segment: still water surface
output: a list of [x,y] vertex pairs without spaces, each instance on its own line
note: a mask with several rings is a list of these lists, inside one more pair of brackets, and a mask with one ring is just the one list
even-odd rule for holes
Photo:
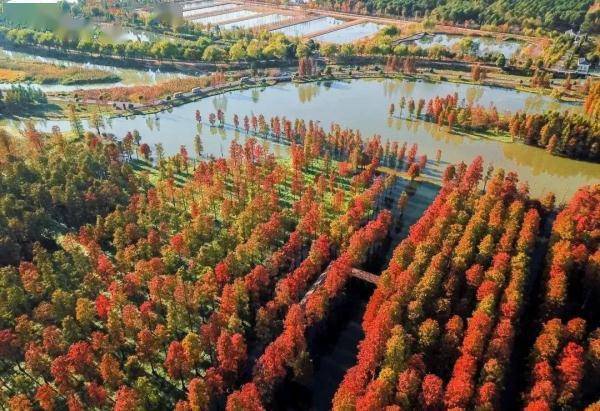
[[[505,143],[484,139],[478,139],[452,134],[434,124],[402,118],[390,118],[387,113],[390,103],[397,103],[401,97],[426,99],[455,92],[465,101],[485,105],[494,104],[501,112],[507,110],[522,110],[530,112],[541,112],[549,109],[570,110],[581,110],[580,107],[557,102],[549,97],[503,89],[452,83],[433,83],[386,79],[382,80],[362,80],[299,84],[287,83],[265,88],[231,92],[184,105],[156,115],[138,116],[130,118],[113,118],[107,124],[107,129],[121,139],[128,131],[136,129],[141,133],[143,141],[153,146],[161,142],[168,154],[177,153],[181,145],[187,146],[189,152],[193,153],[193,139],[197,132],[201,134],[206,154],[226,155],[232,138],[244,138],[244,132],[239,133],[229,128],[224,129],[212,128],[206,124],[199,126],[195,120],[195,111],[199,109],[205,122],[209,113],[222,109],[225,113],[227,123],[231,123],[233,115],[238,114],[242,120],[245,115],[262,114],[268,119],[273,116],[319,121],[327,130],[334,121],[342,126],[360,130],[364,138],[378,133],[384,139],[419,144],[419,154],[426,154],[430,159],[434,158],[437,149],[442,149],[442,160],[448,162],[470,161],[479,154],[494,166],[518,172],[521,180],[529,182],[532,194],[537,196],[549,191],[556,192],[559,201],[566,199],[581,185],[600,182],[600,165],[552,156],[541,149],[518,143]],[[38,124],[39,129],[50,130],[55,124],[63,130],[70,129],[67,121],[46,121]],[[267,142],[277,154],[285,155],[287,148]]]
[[274,32],[282,33],[287,36],[294,37],[301,37],[308,34],[318,32],[344,23],[344,21],[328,16],[309,21],[289,26],[274,30]]
[[439,45],[455,51],[460,51],[460,45],[461,41],[469,40],[464,46],[469,46],[467,50],[463,50],[468,54],[482,56],[488,54],[501,53],[508,59],[514,55],[523,47],[523,43],[512,40],[501,41],[491,37],[467,37],[458,35],[436,34],[432,36],[426,36],[413,43],[421,48],[427,49]]
[[359,24],[347,27],[314,37],[315,42],[316,41],[327,43],[342,44],[352,43],[358,40],[366,38],[374,35],[383,28],[383,26],[370,22]]

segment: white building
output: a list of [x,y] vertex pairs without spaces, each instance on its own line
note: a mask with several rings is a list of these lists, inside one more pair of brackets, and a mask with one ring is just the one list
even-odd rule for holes
[[579,58],[577,67],[576,72],[578,74],[587,75],[589,72],[591,65],[585,58]]

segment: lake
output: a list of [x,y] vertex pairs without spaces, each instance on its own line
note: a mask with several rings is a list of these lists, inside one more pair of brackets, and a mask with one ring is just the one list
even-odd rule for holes
[[372,22],[367,22],[347,27],[314,37],[314,40],[325,43],[342,44],[352,43],[358,40],[366,38],[374,35],[383,28],[383,26]]
[[257,27],[268,25],[291,19],[289,15],[278,14],[274,13],[275,14],[262,15],[226,24],[220,25],[220,28],[224,30],[239,29],[251,29]]
[[[600,181],[600,165],[548,155],[545,150],[518,143],[503,143],[486,139],[476,139],[455,134],[428,122],[388,117],[389,103],[397,103],[401,97],[427,100],[436,96],[455,92],[466,101],[487,106],[493,103],[500,112],[507,110],[524,110],[530,112],[541,112],[549,109],[570,110],[581,110],[580,106],[561,103],[547,96],[505,89],[474,85],[385,79],[373,80],[362,79],[345,82],[339,81],[302,84],[285,83],[266,88],[237,91],[203,99],[154,115],[111,119],[106,129],[121,138],[129,131],[136,129],[141,133],[143,141],[153,146],[157,143],[162,143],[167,153],[176,153],[181,145],[187,146],[189,152],[193,153],[193,138],[199,131],[207,154],[226,155],[232,138],[243,138],[243,134],[230,129],[211,128],[207,125],[198,126],[195,120],[195,111],[199,109],[205,121],[210,113],[222,108],[229,124],[234,115],[262,114],[268,119],[274,115],[320,121],[327,130],[334,121],[342,126],[360,130],[364,138],[379,134],[385,139],[419,144],[419,154],[426,154],[430,159],[434,158],[437,149],[442,149],[442,160],[451,163],[462,161],[468,162],[481,154],[488,164],[518,172],[521,180],[528,181],[534,196],[553,190],[560,201],[568,198],[579,186]],[[68,121],[45,121],[38,124],[39,129],[48,130],[56,124],[63,130],[69,130]],[[287,148],[269,143],[278,154],[285,155]]]
[[513,40],[500,40],[490,37],[467,37],[459,35],[437,34],[431,36],[427,35],[412,43],[423,49],[428,49],[435,45],[439,45],[447,48],[453,50],[460,48],[460,44],[463,39],[470,39],[469,44],[465,43],[465,47],[467,46],[466,54],[481,56],[488,54],[494,54],[498,53],[502,54],[508,59],[514,55],[523,47],[523,43]]
[[256,12],[247,10],[239,10],[233,12],[215,15],[210,16],[206,17],[200,17],[190,20],[194,23],[204,25],[217,25],[224,22],[245,18],[249,18],[257,15],[260,13]]
[[344,24],[344,20],[337,19],[329,16],[325,16],[313,20],[284,27],[279,29],[273,30],[275,32],[282,33],[287,36],[294,37],[299,37],[331,28],[338,25]]

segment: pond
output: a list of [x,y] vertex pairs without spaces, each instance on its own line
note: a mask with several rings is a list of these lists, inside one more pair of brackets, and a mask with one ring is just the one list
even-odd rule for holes
[[229,10],[239,6],[236,4],[229,3],[227,4],[222,4],[204,7],[200,7],[195,9],[187,10],[183,11],[183,17],[186,18],[193,16],[211,13]]
[[244,18],[249,18],[258,15],[259,13],[247,10],[241,10],[237,11],[221,14],[199,18],[192,19],[191,21],[194,23],[206,25],[215,25],[232,20]]
[[183,3],[182,8],[182,10],[189,10],[191,9],[200,8],[212,5],[217,4],[217,0],[203,0],[201,1],[196,1]]
[[454,51],[461,51],[467,54],[482,56],[489,54],[503,54],[508,60],[523,47],[523,43],[513,40],[500,40],[490,37],[467,37],[459,35],[436,34],[432,36],[427,35],[412,43],[423,49],[427,49],[435,45],[440,45]]
[[225,24],[219,27],[224,30],[235,29],[250,29],[256,27],[277,23],[291,18],[289,15],[275,14],[267,14],[269,15],[260,16],[243,20],[236,22]]
[[370,22],[365,22],[367,23],[358,24],[321,35],[313,38],[317,41],[326,43],[343,44],[351,43],[356,41],[373,35],[383,28],[383,26]]
[[[268,119],[274,115],[320,121],[327,130],[334,121],[342,126],[360,130],[365,138],[379,133],[384,139],[419,144],[419,154],[425,154],[433,160],[437,149],[442,149],[442,160],[451,163],[462,161],[468,162],[478,155],[495,166],[518,172],[521,179],[529,182],[533,196],[554,190],[559,201],[567,199],[579,186],[600,180],[600,165],[551,156],[545,150],[516,143],[505,143],[484,139],[475,139],[450,133],[434,124],[421,121],[391,118],[387,114],[390,103],[397,103],[401,97],[429,99],[436,96],[457,92],[459,97],[483,105],[495,104],[499,110],[526,110],[530,112],[539,112],[549,109],[581,109],[576,107],[556,102],[549,97],[503,89],[452,83],[431,83],[389,79],[385,80],[362,80],[299,84],[286,83],[263,89],[252,89],[232,92],[190,103],[156,115],[111,119],[106,129],[121,138],[129,131],[136,129],[141,133],[143,141],[153,146],[157,143],[162,143],[167,153],[176,153],[183,144],[192,153],[194,135],[200,131],[206,153],[218,156],[227,153],[231,139],[244,136],[230,129],[212,128],[205,124],[198,127],[194,112],[199,109],[205,121],[211,112],[221,109],[225,112],[227,122],[231,124],[233,115],[263,114]],[[56,124],[63,130],[69,130],[68,121],[46,121],[38,124],[39,129],[48,130]],[[284,155],[288,149],[273,143],[268,143],[279,155]]]
[[103,38],[111,42],[116,42],[123,43],[129,41],[133,41],[148,42],[168,38],[160,34],[149,31],[130,28],[117,24],[112,24],[100,24],[94,28],[95,35],[96,35],[101,39]]
[[[87,63],[79,63],[66,60],[36,56],[31,54],[6,50],[0,48],[0,56],[27,61],[36,61],[63,66],[70,66],[79,67],[83,69],[98,69],[113,73],[121,78],[121,81],[116,83],[98,83],[78,85],[46,84],[42,85],[38,84],[31,84],[34,86],[41,89],[46,92],[68,92],[83,89],[89,89],[108,88],[118,86],[129,86],[153,84],[162,81],[175,78],[183,78],[189,76],[179,73],[162,72],[159,70],[145,70],[131,69]],[[0,89],[8,89],[14,84],[8,83],[0,83]]]
[[306,22],[293,25],[274,30],[274,32],[282,33],[287,36],[294,37],[301,37],[308,34],[318,32],[344,23],[344,21],[331,17],[327,16]]

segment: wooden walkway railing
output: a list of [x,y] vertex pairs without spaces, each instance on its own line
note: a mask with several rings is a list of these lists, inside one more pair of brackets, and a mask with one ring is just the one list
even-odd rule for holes
[[[353,268],[350,274],[351,276],[364,281],[368,282],[372,284],[377,285],[378,280],[379,276],[359,269]],[[304,304],[310,295],[316,291],[325,281],[328,275],[329,265],[321,275],[320,275],[307,292],[303,298],[300,303]]]

